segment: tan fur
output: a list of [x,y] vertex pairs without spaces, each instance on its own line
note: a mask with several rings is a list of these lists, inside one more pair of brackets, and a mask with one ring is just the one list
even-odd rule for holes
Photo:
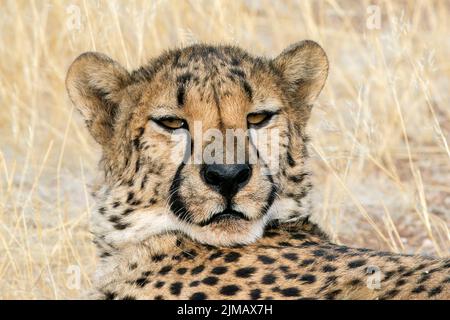
[[[309,192],[311,188],[305,127],[313,104],[325,82],[328,70],[328,60],[322,48],[312,41],[304,41],[291,46],[273,60],[251,56],[237,47],[198,45],[166,52],[143,67],[130,73],[114,61],[99,53],[86,53],[76,59],[69,70],[66,83],[70,97],[83,116],[92,135],[103,147],[102,167],[104,176],[95,192],[97,207],[91,224],[100,258],[95,280],[94,296],[100,298],[255,298],[393,298],[448,298],[449,260],[427,260],[423,258],[380,253],[358,249],[345,249],[330,243],[318,226],[305,222],[311,212]],[[213,140],[197,138],[212,130],[223,133],[228,129],[247,130],[247,114],[262,111],[277,111],[264,128],[280,130],[280,168],[271,175],[263,174],[267,166],[264,161],[253,164],[251,179],[234,197],[231,205],[247,219],[226,220],[204,225],[210,218],[230,205],[221,195],[204,182],[201,173],[203,163],[183,163],[183,157],[192,160],[194,156],[174,140],[175,133],[181,138],[188,130],[193,138],[192,146],[206,152]],[[383,279],[380,290],[368,290],[364,268],[373,263],[385,273],[396,273]],[[189,128],[174,133],[158,125],[158,118],[167,116],[183,119]],[[229,271],[206,281],[215,267],[224,267]],[[247,278],[235,273],[241,268],[256,268]],[[267,274],[277,278],[276,283],[264,284],[261,279]],[[250,154],[251,137],[246,137],[245,158]],[[266,265],[258,257],[265,255],[276,261]],[[226,254],[241,256],[238,260],[227,262]],[[222,288],[232,285],[239,287],[233,294]],[[365,261],[360,267],[349,267],[354,260]],[[420,277],[423,270],[430,271],[423,282]],[[302,266],[303,261],[314,259],[314,264]],[[221,256],[210,260],[211,254]],[[166,283],[159,288],[158,280]],[[171,271],[159,273],[165,267]],[[293,259],[283,258],[286,253]],[[272,226],[273,231],[264,233]],[[194,125],[201,122],[201,128]]]
[[[103,283],[94,294],[94,298],[122,299],[309,299],[449,299],[449,271],[450,260],[441,260],[345,247],[332,244],[317,235],[305,230],[305,225],[297,224],[279,226],[274,230],[268,230],[263,238],[250,245],[234,248],[216,248],[203,246],[184,237],[166,236],[165,241],[170,244],[167,249],[152,255],[147,251],[145,244],[133,248],[135,260],[119,262],[110,281]],[[370,279],[379,277],[379,287]]]

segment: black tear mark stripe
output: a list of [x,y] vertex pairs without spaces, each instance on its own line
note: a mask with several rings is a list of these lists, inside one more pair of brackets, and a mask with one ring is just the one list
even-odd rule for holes
[[192,216],[187,210],[179,192],[180,187],[182,178],[181,177],[181,173],[185,165],[183,162],[178,168],[173,179],[169,192],[170,196],[169,203],[170,201],[170,208],[173,213],[180,219],[185,222],[192,223]]

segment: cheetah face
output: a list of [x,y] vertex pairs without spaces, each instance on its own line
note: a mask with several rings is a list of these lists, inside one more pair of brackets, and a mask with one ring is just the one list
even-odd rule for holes
[[274,221],[295,219],[309,212],[307,193],[310,187],[305,161],[307,157],[305,127],[313,103],[323,86],[327,75],[328,65],[325,52],[313,41],[303,41],[289,48],[273,60],[253,57],[238,48],[222,46],[215,47],[199,45],[167,52],[144,67],[130,73],[114,61],[99,53],[86,53],[77,58],[70,68],[66,82],[70,97],[83,116],[92,135],[102,147],[104,177],[96,193],[98,208],[93,224],[94,232],[112,243],[118,244],[133,241],[142,241],[153,235],[168,232],[183,232],[198,241],[214,245],[229,245],[252,242],[261,235],[265,226]]

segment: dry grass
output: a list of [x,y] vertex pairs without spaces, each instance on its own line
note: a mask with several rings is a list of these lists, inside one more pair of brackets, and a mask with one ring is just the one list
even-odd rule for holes
[[[12,1],[0,1],[0,214],[0,299],[30,299],[76,298],[89,286],[89,275],[94,266],[95,257],[88,226],[92,200],[89,195],[88,184],[95,172],[99,151],[71,106],[65,93],[64,80],[67,67],[78,54],[90,50],[102,51],[130,68],[135,68],[166,48],[199,41],[236,43],[254,53],[274,56],[290,43],[307,38],[320,42],[328,53],[331,65],[329,81],[314,111],[309,130],[312,137],[317,197],[317,219],[325,224],[337,241],[348,244],[402,252],[425,253],[442,256],[450,254],[450,154],[448,142],[450,134],[449,82],[450,70],[450,3],[445,1],[378,1],[382,16],[380,29],[366,28],[367,8],[373,1],[339,1],[335,0],[283,2],[261,1],[87,1]],[[79,266],[81,274],[81,289],[73,288],[72,273]],[[77,28],[77,13],[80,13],[80,29]]]

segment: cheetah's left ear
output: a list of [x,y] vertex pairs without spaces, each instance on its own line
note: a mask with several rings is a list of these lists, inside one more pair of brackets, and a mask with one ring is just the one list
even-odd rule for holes
[[328,59],[323,49],[315,42],[310,40],[306,40],[297,43],[289,47],[273,60],[275,65],[282,73],[284,80],[287,82],[289,90],[293,96],[295,102],[307,107],[309,111],[312,104],[318,96],[324,86],[328,73]]

